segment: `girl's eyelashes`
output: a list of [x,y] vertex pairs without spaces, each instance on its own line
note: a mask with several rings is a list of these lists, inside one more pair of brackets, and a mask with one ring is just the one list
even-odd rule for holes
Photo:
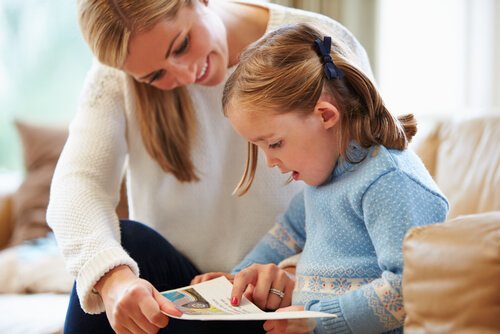
[[276,149],[281,147],[282,145],[282,140],[280,140],[276,142],[268,145],[269,148],[272,149]]
[[185,52],[189,45],[189,38],[190,37],[186,36],[183,41],[181,45],[175,50],[174,51],[174,55],[179,55]]
[[162,78],[165,74],[165,70],[162,69],[157,71],[151,76],[149,82],[148,80],[148,84],[152,84],[153,82]]

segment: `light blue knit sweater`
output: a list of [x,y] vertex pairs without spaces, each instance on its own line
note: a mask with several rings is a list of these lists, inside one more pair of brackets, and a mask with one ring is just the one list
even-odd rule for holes
[[403,268],[402,241],[405,234],[410,228],[444,221],[448,211],[448,203],[417,156],[410,150],[389,150],[382,146],[376,146],[363,150],[359,145],[351,144],[347,155],[355,161],[363,160],[355,165],[340,158],[329,181],[318,187],[308,186],[292,200],[289,207],[277,223],[233,271],[237,272],[253,263],[278,263],[285,258],[302,251],[302,255],[297,267],[293,304],[304,304],[306,309],[334,313],[338,318],[323,318],[318,321],[315,333],[366,333],[401,332],[405,315],[401,290],[401,280]]

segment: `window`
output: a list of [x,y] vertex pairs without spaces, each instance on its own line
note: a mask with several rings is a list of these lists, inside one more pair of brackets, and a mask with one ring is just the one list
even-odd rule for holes
[[84,42],[78,28],[76,14],[76,1],[60,0],[1,0],[0,5],[0,85],[0,173],[9,170],[20,170],[22,165],[20,145],[13,123],[14,118],[20,118],[31,122],[45,124],[67,124],[74,114],[77,107],[77,102],[85,75],[91,64],[91,54]]
[[[461,116],[466,117],[500,111],[500,81],[494,75],[500,66],[498,51],[500,36],[499,24],[495,22],[495,17],[500,18],[500,4],[494,0],[439,0],[379,0],[378,27],[377,64],[378,84],[388,107],[397,114],[412,112],[419,118]],[[495,46],[497,54],[495,58]]]

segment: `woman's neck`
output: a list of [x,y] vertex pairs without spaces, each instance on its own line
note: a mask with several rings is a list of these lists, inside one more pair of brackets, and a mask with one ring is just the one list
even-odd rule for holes
[[266,31],[269,19],[269,12],[267,8],[260,6],[223,0],[215,0],[213,10],[220,16],[223,22],[226,27],[229,53],[229,67],[238,63],[241,52],[245,50],[249,45],[263,36]]

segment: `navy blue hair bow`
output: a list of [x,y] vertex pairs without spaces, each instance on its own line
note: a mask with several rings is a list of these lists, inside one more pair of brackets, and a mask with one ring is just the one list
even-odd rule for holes
[[331,46],[331,36],[325,36],[323,41],[318,37],[314,42],[318,55],[321,57],[324,65],[324,71],[328,79],[341,78],[345,75],[334,63],[332,58],[330,54]]

